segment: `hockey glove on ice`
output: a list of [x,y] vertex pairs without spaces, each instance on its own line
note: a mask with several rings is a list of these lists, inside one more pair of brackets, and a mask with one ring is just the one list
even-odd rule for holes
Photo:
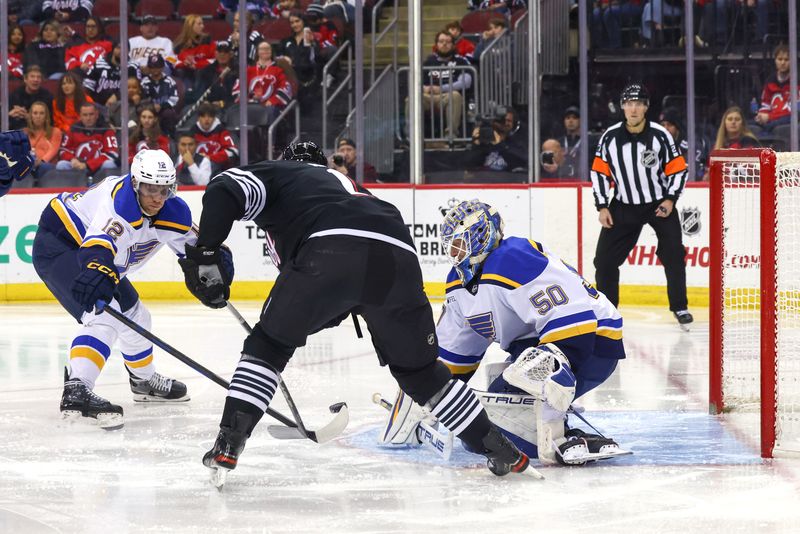
[[113,261],[109,262],[102,254],[88,260],[83,268],[74,281],[71,287],[72,296],[83,308],[87,312],[91,312],[94,308],[96,301],[101,300],[110,303],[113,298],[114,291],[119,281],[119,274],[113,265]]
[[230,286],[234,273],[232,255],[229,249],[223,246],[216,250],[185,245],[186,257],[178,260],[184,273],[185,281],[188,290],[205,305],[211,308],[224,308],[230,295]]

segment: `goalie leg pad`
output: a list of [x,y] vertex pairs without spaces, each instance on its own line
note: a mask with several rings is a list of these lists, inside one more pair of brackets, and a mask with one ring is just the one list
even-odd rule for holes
[[421,443],[417,435],[417,430],[421,421],[428,419],[428,424],[435,424],[435,419],[421,406],[417,404],[406,394],[398,388],[398,392],[389,415],[384,429],[379,438],[379,442],[383,444],[397,444],[420,445]]
[[566,412],[575,397],[576,378],[571,369],[568,360],[558,347],[550,343],[529,348],[522,352],[515,362],[503,371],[502,377],[510,384],[546,402],[557,411]]

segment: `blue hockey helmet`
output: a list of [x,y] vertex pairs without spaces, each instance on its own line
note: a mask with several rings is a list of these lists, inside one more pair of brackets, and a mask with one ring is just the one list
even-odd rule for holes
[[440,228],[441,242],[448,259],[454,266],[463,284],[468,284],[476,274],[481,264],[486,258],[499,244],[502,239],[504,223],[497,209],[476,199],[463,201],[448,212]]
[[314,142],[308,141],[301,141],[287,146],[283,151],[283,160],[305,161],[322,165],[327,166],[327,159],[322,151]]

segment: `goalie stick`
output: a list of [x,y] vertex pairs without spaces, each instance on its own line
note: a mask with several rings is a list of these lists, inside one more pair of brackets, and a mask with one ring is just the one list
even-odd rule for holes
[[[432,427],[423,421],[419,421],[416,436],[422,444],[430,446],[435,452],[445,460],[449,460],[451,455],[454,441],[452,432],[445,434]],[[380,393],[374,393],[372,397],[373,402],[378,405],[391,412],[393,408],[392,403],[383,398]]]
[[[310,430],[306,428],[282,376],[278,372],[279,386],[296,422],[295,426],[288,426],[268,425],[267,430],[275,439],[299,439],[306,438],[319,443],[325,443],[337,437],[343,432],[349,421],[349,411],[346,402],[333,403],[328,409],[336,416],[326,425],[316,430]],[[227,308],[249,334],[253,331],[246,320],[230,302],[226,302]]]

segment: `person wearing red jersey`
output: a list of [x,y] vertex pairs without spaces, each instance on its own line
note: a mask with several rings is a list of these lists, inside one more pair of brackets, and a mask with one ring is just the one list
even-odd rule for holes
[[237,163],[239,152],[230,133],[216,116],[216,107],[208,101],[198,107],[198,119],[191,132],[197,143],[197,153],[206,157],[211,161],[212,175]]
[[112,129],[98,125],[99,112],[94,104],[86,102],[80,107],[80,120],[71,127],[64,135],[57,165],[57,170],[83,170],[91,175],[102,169],[113,169],[117,167],[117,161],[119,157],[117,141]]
[[[266,124],[270,124],[278,115],[283,108],[292,100],[293,94],[292,87],[283,69],[274,62],[272,46],[268,41],[260,42],[257,48],[257,60],[255,65],[248,67],[247,72],[247,102],[263,105],[270,111]],[[238,83],[234,88],[234,94],[238,103],[241,90]]]
[[87,19],[84,32],[85,39],[80,38],[73,42],[65,51],[65,65],[67,72],[76,69],[80,69],[82,76],[89,71],[99,58],[103,57],[112,51],[113,45],[111,41],[105,34],[102,25],[101,20],[97,17],[92,16]]
[[790,121],[791,106],[790,62],[789,47],[785,44],[780,44],[775,47],[773,55],[775,66],[775,72],[767,79],[762,91],[760,107],[754,120],[756,124],[752,125],[755,135],[772,132],[777,125],[788,125]]

